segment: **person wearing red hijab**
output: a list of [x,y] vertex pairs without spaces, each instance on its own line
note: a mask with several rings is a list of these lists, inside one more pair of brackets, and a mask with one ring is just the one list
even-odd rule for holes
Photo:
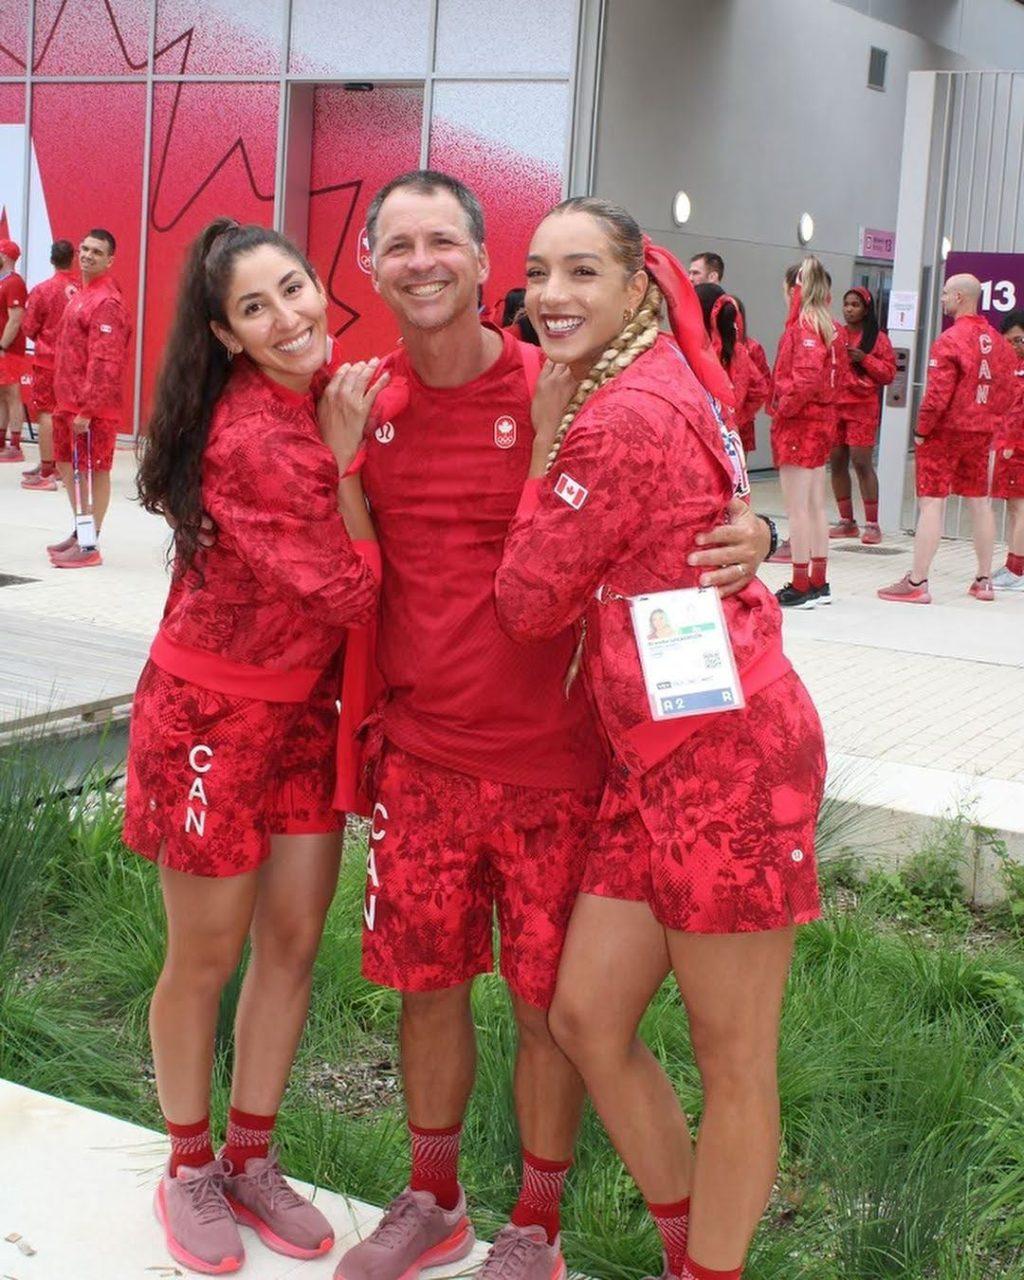
[[[775,1178],[779,1140],[776,1065],[779,1013],[797,925],[819,915],[813,832],[824,785],[825,747],[814,704],[783,654],[779,605],[758,579],[721,602],[701,591],[686,558],[698,534],[719,522],[730,500],[748,489],[744,460],[721,410],[731,408],[735,393],[709,340],[697,296],[680,262],[645,238],[627,211],[595,198],[573,198],[556,207],[534,234],[527,263],[527,311],[550,361],[538,382],[538,398],[561,390],[562,417],[536,416],[531,468],[494,582],[498,619],[509,634],[530,646],[575,626],[579,643],[566,685],[581,671],[613,756],[602,807],[590,833],[583,884],[569,928],[550,1017],[551,1031],[581,1073],[609,1135],[641,1190],[662,1238],[665,1280],[736,1280]],[[706,1096],[696,1154],[672,1084],[637,1035],[644,1011],[670,970],[682,996]],[[735,668],[743,703],[707,692],[673,698],[645,667],[651,646],[700,643],[704,671],[728,665],[720,653],[708,663],[707,630],[716,631]],[[652,639],[650,618],[661,607],[683,619],[707,607],[718,619],[673,638],[675,618]],[[664,298],[672,337],[658,329]]]
[[[880,389],[893,381],[896,369],[895,358],[889,338],[879,327],[874,301],[869,289],[857,286],[847,291],[843,298],[844,324],[837,327],[846,344],[848,360],[844,363],[837,396],[837,434],[830,460],[831,481],[839,512],[839,522],[829,527],[830,538],[859,537],[865,545],[879,544],[882,539],[878,518],[878,479],[874,468],[873,455],[880,415]],[[862,533],[854,517],[850,469],[851,463],[857,476],[865,510],[865,525]]]

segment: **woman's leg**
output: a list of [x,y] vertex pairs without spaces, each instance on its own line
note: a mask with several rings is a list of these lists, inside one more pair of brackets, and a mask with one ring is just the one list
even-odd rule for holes
[[873,461],[873,448],[863,446],[853,446],[850,452],[852,465],[857,477],[862,500],[864,501],[866,518],[870,519],[870,513],[873,509],[877,515],[878,491],[878,480]]
[[685,1199],[690,1193],[692,1157],[690,1135],[682,1109],[668,1077],[638,1035],[639,1022],[669,969],[664,930],[645,903],[619,900],[584,893],[579,896],[569,928],[550,1017],[552,1035],[582,1075],[593,1102],[615,1146],[648,1203],[667,1204]]
[[843,443],[834,447],[830,456],[830,469],[832,489],[837,505],[840,521],[852,521],[852,488],[850,472],[850,448]]
[[805,467],[785,466],[779,470],[780,483],[789,526],[789,536],[793,564],[806,565],[810,560],[812,531],[810,517],[810,491],[813,472]]
[[257,872],[222,878],[200,877],[162,867],[160,873],[168,930],[167,956],[151,1002],[149,1020],[159,1101],[164,1115],[173,1125],[193,1125],[207,1117],[215,1034],[221,990],[237,966],[252,917],[256,894]]
[[791,927],[762,933],[703,935],[667,931],[669,954],[689,1020],[693,1047],[704,1090],[704,1109],[697,1142],[691,1196],[689,1255],[699,1264],[718,1271],[741,1268],[752,1236],[765,1209],[777,1168],[779,1137],[777,1058],[780,1009],[793,949],[795,930]]
[[810,559],[827,559],[829,547],[829,537],[826,498],[826,468],[822,466],[808,472],[807,503],[810,539]]
[[235,1063],[231,1097],[232,1106],[241,1111],[269,1117],[276,1114],[306,1020],[314,961],[321,939],[324,922],[335,891],[340,863],[342,837],[340,832],[318,834],[273,836],[271,855],[256,873],[258,886],[251,930],[251,957],[239,1000],[235,1028]]

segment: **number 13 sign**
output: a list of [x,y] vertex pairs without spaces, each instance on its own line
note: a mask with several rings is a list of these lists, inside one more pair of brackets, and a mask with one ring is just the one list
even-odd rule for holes
[[[964,253],[949,253],[945,266],[945,278],[965,273],[975,275],[981,283],[982,289],[980,310],[996,328],[1000,328],[1006,313],[1024,307],[1024,254],[986,253]],[[945,319],[942,326],[947,328],[951,321]]]

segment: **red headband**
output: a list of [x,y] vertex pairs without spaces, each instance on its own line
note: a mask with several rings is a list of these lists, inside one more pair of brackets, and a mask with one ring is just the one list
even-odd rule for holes
[[873,304],[873,298],[870,292],[867,288],[860,286],[854,286],[847,290],[847,294],[852,292],[858,295],[862,300],[866,307],[870,308]]
[[668,250],[654,244],[646,234],[643,239],[645,269],[658,286],[666,301],[670,326],[675,340],[698,380],[715,399],[728,406],[735,407],[735,398],[732,386],[715,353],[705,327],[701,307],[693,285],[681,263]]

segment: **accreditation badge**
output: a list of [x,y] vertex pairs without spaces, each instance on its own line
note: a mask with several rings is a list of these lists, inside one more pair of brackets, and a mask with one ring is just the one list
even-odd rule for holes
[[686,588],[633,597],[630,602],[632,621],[652,716],[656,721],[744,708],[744,698],[718,592],[712,588]]

